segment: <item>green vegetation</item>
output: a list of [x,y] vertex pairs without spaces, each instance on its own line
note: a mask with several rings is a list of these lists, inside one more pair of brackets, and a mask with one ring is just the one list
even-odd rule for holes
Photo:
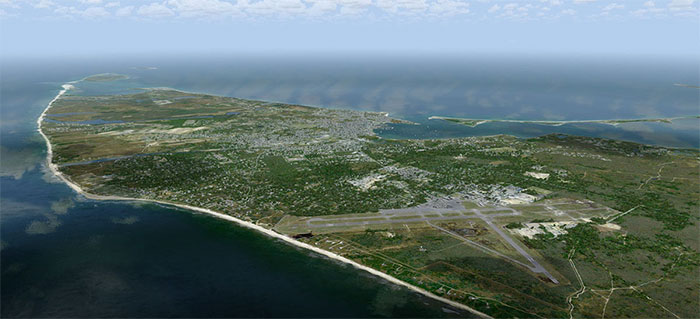
[[503,227],[510,229],[517,229],[522,228],[525,226],[520,222],[512,222],[507,224]]
[[[509,136],[431,140],[394,140],[381,138],[373,132],[394,120],[380,113],[324,109],[164,90],[150,90],[136,94],[92,97],[67,95],[58,100],[48,112],[52,120],[42,123],[55,151],[53,161],[65,175],[91,193],[163,200],[208,208],[246,220],[288,235],[313,234],[298,239],[342,255],[433,292],[498,317],[568,317],[569,300],[581,288],[577,272],[585,285],[584,292],[571,300],[574,317],[622,316],[693,317],[698,307],[700,284],[693,276],[700,270],[698,251],[698,199],[700,195],[700,155],[697,150],[676,150],[611,140],[555,134],[524,140]],[[558,283],[526,266],[529,260],[507,240],[511,239],[544,268]],[[533,177],[529,172],[548,174],[546,179]],[[670,292],[683,293],[675,300]]]
[[102,73],[104,74],[98,74],[86,77],[82,80],[84,81],[97,82],[106,82],[118,80],[126,79],[129,77],[128,76],[120,74],[106,73]]

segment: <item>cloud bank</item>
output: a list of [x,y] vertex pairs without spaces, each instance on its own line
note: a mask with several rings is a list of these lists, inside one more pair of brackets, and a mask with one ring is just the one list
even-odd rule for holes
[[545,0],[511,1],[479,0],[475,1],[457,0],[236,0],[176,0],[150,1],[118,1],[84,0],[71,1],[33,0],[18,1],[0,0],[0,10],[3,18],[13,18],[113,19],[170,20],[186,19],[213,20],[265,19],[270,18],[318,20],[323,19],[371,19],[386,20],[452,18],[478,20],[491,19],[536,20],[559,19],[574,16],[579,19],[626,18],[699,18],[698,3],[694,0],[669,0],[622,2],[614,2],[590,0]]

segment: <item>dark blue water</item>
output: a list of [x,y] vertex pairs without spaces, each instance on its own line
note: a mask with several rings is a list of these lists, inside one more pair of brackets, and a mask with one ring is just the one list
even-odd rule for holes
[[522,138],[527,138],[557,133],[581,136],[598,137],[630,141],[639,143],[680,148],[700,148],[700,118],[690,118],[674,119],[672,123],[646,122],[623,123],[615,126],[601,123],[570,123],[557,126],[533,123],[495,122],[489,122],[472,127],[441,120],[427,120],[423,118],[415,118],[412,120],[421,125],[401,124],[391,124],[384,128],[377,131],[381,136],[388,138],[405,138],[414,139],[445,138],[507,134]]
[[[133,93],[144,87],[165,87],[245,98],[331,107],[389,111],[392,115],[421,122],[422,126],[396,127],[382,134],[416,138],[508,133],[524,136],[546,133],[542,127],[499,124],[479,126],[476,133],[464,126],[426,120],[431,115],[483,118],[539,119],[564,120],[684,116],[698,114],[698,90],[673,85],[674,83],[698,85],[697,61],[625,61],[609,59],[474,57],[373,58],[325,57],[302,58],[200,57],[179,58],[139,57],[29,61],[2,61],[0,84],[0,167],[1,311],[2,317],[233,317],[366,317],[383,316],[432,317],[449,316],[441,304],[382,281],[364,273],[289,246],[221,220],[167,207],[88,201],[75,196],[71,190],[41,169],[45,154],[45,143],[36,132],[36,119],[64,83],[93,74],[110,72],[130,75],[130,79],[110,83],[82,82],[78,94]],[[620,131],[596,131],[588,127],[573,126],[577,133],[594,135],[617,134],[626,139],[676,146],[694,146],[698,121],[682,122],[683,128],[659,124],[659,128]]]
[[36,119],[64,82],[99,72],[100,68],[82,67],[36,69],[32,63],[19,68],[16,64],[11,70],[4,64],[0,100],[1,106],[0,145],[0,235],[1,245],[0,316],[5,317],[421,317],[471,316],[445,305],[345,265],[288,245],[255,232],[209,216],[161,206],[84,200],[41,167],[45,157],[45,144],[36,131]]
[[[362,272],[262,236],[251,231],[208,216],[154,205],[136,206],[120,203],[103,203],[77,200],[63,185],[43,184],[41,171],[31,171],[19,180],[3,181],[2,317],[238,317],[292,317],[443,316],[441,305],[398,287],[381,282]],[[69,209],[51,208],[52,204],[62,200]]]

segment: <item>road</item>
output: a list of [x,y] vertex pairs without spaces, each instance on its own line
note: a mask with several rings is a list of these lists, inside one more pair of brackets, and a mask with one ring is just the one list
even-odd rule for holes
[[[359,216],[350,216],[316,217],[310,218],[305,221],[307,227],[311,229],[317,228],[359,226],[389,224],[426,223],[439,230],[481,249],[507,259],[512,262],[523,266],[535,273],[542,274],[549,278],[553,283],[558,284],[558,280],[553,276],[536,260],[499,226],[493,223],[493,218],[522,215],[522,213],[510,207],[482,207],[471,209],[465,209],[460,199],[449,198],[439,200],[409,208],[382,210],[378,213]],[[501,253],[434,224],[431,222],[462,220],[467,219],[479,219],[483,221],[508,244],[527,260],[528,264],[512,258]],[[548,204],[534,204],[531,206],[542,206],[543,210],[556,214],[564,214],[573,220],[576,220],[568,214],[569,210],[560,210]],[[598,207],[574,209],[578,213],[588,210],[598,210]]]
[[[311,228],[318,228],[348,226],[355,226],[398,223],[399,224],[434,221],[472,219],[476,219],[480,218],[476,213],[479,211],[475,209],[466,210],[462,208],[461,210],[445,209],[433,209],[428,211],[424,210],[419,212],[414,211],[400,212],[396,209],[391,212],[384,212],[376,214],[361,216],[330,218],[310,218],[306,220],[306,225]],[[484,212],[493,211],[503,211],[503,213],[490,214],[489,216],[496,217],[500,217],[520,215],[520,212],[507,208],[499,207],[501,208],[485,208],[480,210]],[[409,218],[415,216],[417,218]]]
[[[320,217],[312,217],[305,220],[306,225],[310,228],[318,228],[371,225],[388,224],[398,224],[422,222],[471,219],[477,219],[482,218],[478,214],[489,213],[485,216],[491,219],[497,217],[515,216],[523,214],[522,213],[510,207],[483,207],[471,209],[465,209],[461,202],[455,199],[444,199],[412,207],[397,209],[388,209],[382,210],[378,213],[368,213],[361,216],[345,216],[341,215]],[[547,204],[533,204],[530,206],[537,206],[542,207],[542,211],[554,214],[565,215],[573,220],[577,219],[570,216],[567,212],[574,211],[579,213],[590,210],[597,210],[601,209],[597,207],[589,208],[581,208],[573,210],[562,210]]]
[[548,277],[551,281],[557,284],[559,283],[557,279],[552,276],[549,272],[526,251],[519,245],[499,227],[491,221],[491,216],[485,216],[479,212],[475,213],[485,222],[509,244],[532,264],[532,267],[529,267],[531,271],[537,273],[541,273]]
[[431,226],[456,238],[469,244],[488,252],[499,256],[500,257],[507,259],[512,262],[520,265],[531,270],[532,266],[510,257],[502,253],[483,245],[479,243],[468,239],[458,234],[444,228],[438,226],[430,222],[426,222]]

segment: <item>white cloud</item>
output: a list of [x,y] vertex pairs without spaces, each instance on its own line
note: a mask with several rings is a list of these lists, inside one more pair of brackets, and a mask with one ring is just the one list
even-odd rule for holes
[[560,0],[540,0],[541,3],[544,3],[551,6],[557,6],[562,4],[562,1]]
[[430,5],[429,10],[430,13],[435,15],[450,16],[464,14],[466,14],[470,12],[469,6],[468,2],[449,0],[438,0]]
[[685,7],[692,6],[694,2],[694,0],[672,0],[669,4],[668,6],[671,7]]
[[612,3],[608,5],[604,7],[603,6],[603,11],[609,11],[617,9],[622,9],[626,6],[616,3]]
[[81,15],[84,17],[92,19],[103,18],[110,16],[110,13],[102,7],[91,7],[82,11]]
[[213,17],[230,16],[239,12],[237,8],[232,3],[218,0],[170,0],[166,3],[171,6],[176,13],[183,17]]
[[401,11],[416,12],[425,11],[428,7],[428,6],[425,0],[376,0],[376,6],[384,10],[394,13]]
[[668,5],[669,10],[674,16],[691,18],[700,19],[700,10],[694,6],[694,0],[672,0]]
[[25,232],[30,235],[34,235],[47,234],[54,232],[61,224],[61,223],[56,217],[50,218],[46,221],[33,221],[26,227]]
[[694,9],[693,4],[694,4],[694,0],[672,0],[668,5],[669,9],[673,11],[685,11],[692,10]]
[[134,8],[133,6],[128,6],[120,8],[115,12],[115,16],[120,17],[124,17],[129,16],[131,15]]
[[512,19],[519,19],[527,17],[529,14],[529,9],[533,8],[532,4],[521,4],[513,2],[512,3],[508,3],[501,6],[497,5],[492,6],[488,11],[490,13],[495,14],[496,12],[500,12],[496,17]]
[[651,1],[646,1],[643,5],[644,8],[633,11],[630,13],[634,16],[645,17],[649,14],[653,14],[657,16],[662,16],[666,10],[663,8],[657,8],[654,2],[654,1],[649,0]]
[[35,8],[44,9],[50,8],[56,5],[53,1],[49,0],[42,0],[32,6]]
[[504,4],[503,9],[505,11],[511,11],[517,8],[519,6],[515,3],[509,3],[505,5]]
[[[246,16],[251,18],[262,17],[295,17],[303,19],[332,19],[346,17],[353,19],[373,18],[386,19],[400,19],[404,16],[429,19],[468,14],[474,12],[487,14],[487,18],[498,19],[546,19],[578,14],[580,19],[588,19],[603,16],[647,18],[660,18],[672,15],[687,16],[698,15],[697,0],[661,0],[661,5],[652,0],[627,1],[623,0],[600,1],[594,0],[495,0],[479,0],[479,5],[473,0],[70,0],[74,5],[62,5],[69,0],[0,0],[0,6],[36,9],[54,9],[58,17],[86,18],[123,17],[138,15],[145,18],[162,19],[175,18],[216,19]],[[597,9],[601,10],[599,14],[588,14]],[[594,5],[573,6],[573,4],[590,4],[595,2]]]
[[72,18],[76,18],[99,19],[108,17],[111,15],[105,8],[97,6],[89,7],[83,10],[79,8],[74,7],[58,6],[54,11],[55,14],[60,16]]
[[358,15],[367,11],[372,4],[372,0],[341,0],[337,2],[341,5],[340,12],[341,15]]
[[[5,7],[14,8],[19,8],[19,6],[17,3],[17,1],[9,0],[0,0],[0,5]],[[7,12],[4,13],[7,15]]]
[[243,1],[239,4],[243,10],[254,15],[282,15],[284,16],[304,13],[306,6],[299,0],[281,0],[277,1],[273,0],[264,0],[248,4],[248,1]]
[[152,3],[148,5],[144,5],[138,8],[137,13],[138,15],[154,18],[160,18],[172,16],[176,14],[169,8],[163,4],[156,3]]
[[306,2],[310,4],[309,8],[307,10],[308,14],[314,16],[318,16],[333,13],[337,11],[338,5],[335,1],[329,0],[307,0]]
[[74,14],[75,8],[71,7],[59,7],[55,9],[54,8],[54,13],[58,15],[67,16],[72,16],[73,12]]

